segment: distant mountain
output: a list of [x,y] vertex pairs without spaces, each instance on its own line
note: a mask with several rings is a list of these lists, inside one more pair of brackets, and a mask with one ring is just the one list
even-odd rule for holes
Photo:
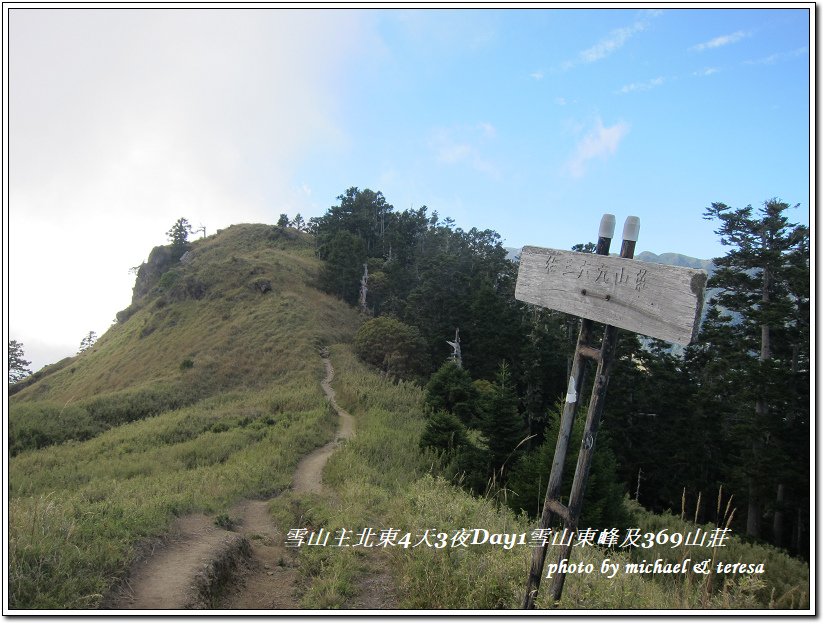
[[714,271],[714,265],[712,260],[703,260],[675,253],[666,253],[658,255],[645,251],[635,255],[635,259],[640,261],[670,265],[705,270],[710,276]]
[[[713,273],[715,268],[712,260],[704,260],[676,253],[666,253],[658,255],[645,251],[635,255],[634,259],[641,261],[655,263],[705,270],[710,277]],[[520,256],[521,250],[520,248],[505,247],[507,254],[507,258],[514,261]]]

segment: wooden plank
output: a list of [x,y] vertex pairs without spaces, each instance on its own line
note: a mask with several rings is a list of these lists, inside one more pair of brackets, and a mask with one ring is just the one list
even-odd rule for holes
[[522,249],[515,295],[516,299],[629,330],[641,334],[684,345],[689,344],[696,336],[700,322],[707,276],[706,271],[673,266],[649,263],[623,258],[528,246]]

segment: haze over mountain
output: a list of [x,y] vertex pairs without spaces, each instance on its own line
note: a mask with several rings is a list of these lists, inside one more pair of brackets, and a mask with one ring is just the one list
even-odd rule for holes
[[[646,251],[635,254],[634,259],[641,261],[662,264],[705,270],[710,276],[714,271],[714,265],[712,260],[700,259],[677,253],[664,253],[659,255]],[[514,260],[520,255],[521,249],[519,248],[507,247],[508,258]]]

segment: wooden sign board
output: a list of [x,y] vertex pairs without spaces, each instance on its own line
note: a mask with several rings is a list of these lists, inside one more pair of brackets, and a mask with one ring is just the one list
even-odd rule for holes
[[700,322],[707,276],[706,271],[651,263],[617,257],[535,247],[523,247],[521,255],[515,296],[518,300],[582,317],[666,341],[687,345],[696,337]]

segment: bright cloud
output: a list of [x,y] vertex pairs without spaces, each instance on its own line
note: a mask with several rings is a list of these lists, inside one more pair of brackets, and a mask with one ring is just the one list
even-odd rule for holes
[[695,45],[691,49],[698,51],[702,51],[716,48],[731,44],[739,41],[747,36],[747,33],[743,31],[738,31],[730,34],[723,35],[702,43]]
[[625,85],[618,90],[617,93],[624,94],[639,91],[646,91],[655,88],[664,84],[665,80],[662,76],[643,82],[638,82]]
[[605,127],[600,118],[596,120],[595,127],[585,136],[579,142],[572,156],[566,163],[565,171],[574,178],[581,178],[585,174],[587,163],[596,158],[603,159],[614,154],[617,150],[620,143],[629,131],[629,124],[621,122],[609,127]]
[[582,62],[589,63],[602,59],[611,54],[618,49],[635,34],[644,30],[647,25],[643,22],[637,22],[631,26],[615,30],[606,38],[600,41],[593,46],[583,51],[579,54],[579,58]]
[[[209,233],[235,222],[273,222],[278,213],[309,213],[310,197],[291,176],[295,164],[319,143],[340,150],[347,138],[337,123],[336,97],[343,86],[339,76],[363,48],[351,31],[361,32],[357,16],[303,12],[179,11],[167,10],[21,11],[11,27],[10,129],[16,138],[9,148],[14,165],[9,183],[10,254],[10,332],[26,345],[41,340],[60,347],[63,353],[39,354],[35,367],[73,352],[88,330],[104,333],[116,311],[129,305],[134,277],[127,270],[145,259],[152,246],[167,243],[165,233],[178,218],[185,217],[195,226],[204,224]],[[61,301],[61,323],[53,323],[55,301]],[[49,288],[41,286],[47,274]]]
[[765,57],[755,60],[746,61],[746,64],[751,65],[771,65],[804,55],[808,53],[808,47],[803,47],[792,51],[780,53],[775,53]]

